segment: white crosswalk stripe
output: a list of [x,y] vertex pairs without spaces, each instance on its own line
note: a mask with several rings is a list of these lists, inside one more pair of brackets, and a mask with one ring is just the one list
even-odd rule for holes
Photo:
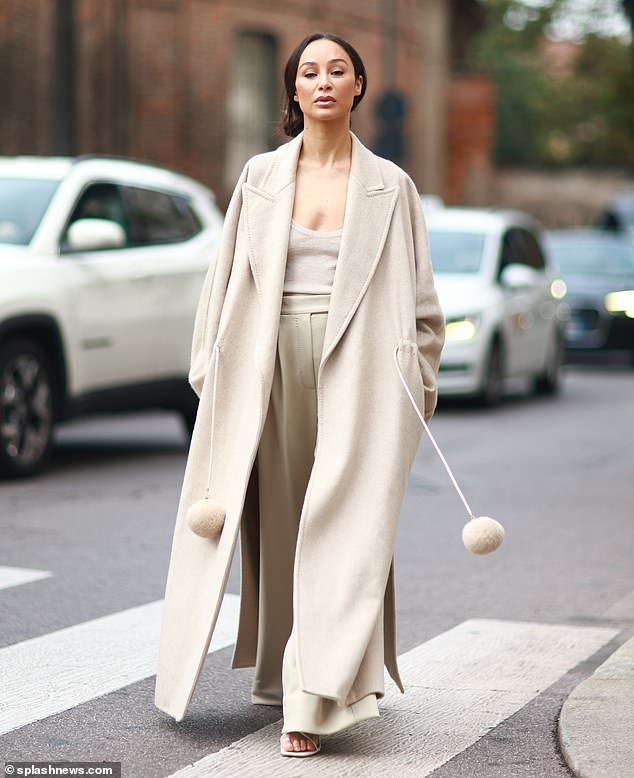
[[26,568],[6,566],[0,566],[0,589],[4,589],[51,577],[52,573],[48,571]]
[[[40,636],[0,649],[0,734],[6,733],[152,676],[156,673],[163,599]],[[232,644],[235,640],[238,615],[239,596],[230,594],[225,596],[209,651],[213,652]]]
[[[302,776],[391,776],[423,778],[473,744],[617,635],[617,629],[553,625],[480,619],[467,621],[398,657],[406,692],[404,696],[390,683],[380,704],[382,721],[369,721],[327,738],[321,756],[308,760],[283,759],[278,750],[281,719],[172,774],[167,778],[192,778],[255,775],[259,778],[297,776],[300,764]],[[60,630],[0,649],[0,734],[5,734],[150,677],[156,672],[162,599]],[[233,644],[237,627],[239,596],[226,595],[209,653]],[[51,576],[47,571],[0,567],[0,589]]]
[[477,741],[492,729],[528,703],[572,668],[595,652],[619,632],[614,629],[551,625],[489,620],[469,620],[402,655],[399,664],[406,689],[405,696],[391,686],[381,704],[382,722],[366,721],[347,731],[329,737],[319,757],[299,760],[280,757],[278,750],[281,722],[270,725],[172,774],[169,778],[233,778],[237,775],[256,775],[260,778],[282,778],[286,776],[398,776],[402,778],[423,778]]

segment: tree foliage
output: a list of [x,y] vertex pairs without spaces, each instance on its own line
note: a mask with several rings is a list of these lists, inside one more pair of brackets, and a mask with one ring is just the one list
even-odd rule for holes
[[[492,74],[496,86],[497,118],[495,156],[498,164],[532,166],[597,165],[634,169],[634,99],[632,62],[627,41],[620,36],[610,34],[610,21],[593,0],[585,2],[586,15],[575,18],[564,16],[570,0],[487,0],[488,24],[478,42],[478,62]],[[553,43],[554,30],[577,30],[575,41]]]

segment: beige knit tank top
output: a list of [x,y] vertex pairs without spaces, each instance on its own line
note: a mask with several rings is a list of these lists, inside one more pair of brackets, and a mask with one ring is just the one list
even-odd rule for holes
[[322,294],[330,294],[332,288],[342,233],[342,229],[334,231],[317,231],[306,228],[292,221],[290,230],[286,269],[283,289],[283,293]]

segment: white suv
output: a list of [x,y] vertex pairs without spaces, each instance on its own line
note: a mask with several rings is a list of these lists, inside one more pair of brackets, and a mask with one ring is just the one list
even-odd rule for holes
[[223,220],[210,190],[187,177],[151,165],[100,157],[56,158],[0,158],[0,474],[29,475],[43,466],[50,451],[54,423],[85,413],[160,408],[177,409],[191,428],[197,401],[187,382],[193,321],[203,279],[218,244]]
[[439,392],[441,396],[470,396],[478,398],[484,405],[493,405],[501,398],[506,378],[523,377],[531,379],[537,392],[553,395],[559,387],[563,348],[563,331],[568,308],[562,301],[566,288],[552,270],[542,249],[539,226],[524,212],[466,208],[446,208],[426,213],[433,271],[440,301],[446,320],[446,339],[440,363]]

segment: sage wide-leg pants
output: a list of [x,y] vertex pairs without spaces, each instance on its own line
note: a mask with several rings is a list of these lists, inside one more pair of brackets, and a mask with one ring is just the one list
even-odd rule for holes
[[256,704],[283,705],[284,732],[301,731],[317,734],[334,733],[362,720],[379,716],[376,695],[371,694],[350,706],[339,706],[335,701],[302,691],[297,674],[293,633],[293,569],[299,522],[307,486],[313,465],[317,430],[317,375],[322,351],[330,295],[293,294],[283,295],[275,371],[267,415],[257,455],[260,517],[260,583],[258,643],[252,701]]

